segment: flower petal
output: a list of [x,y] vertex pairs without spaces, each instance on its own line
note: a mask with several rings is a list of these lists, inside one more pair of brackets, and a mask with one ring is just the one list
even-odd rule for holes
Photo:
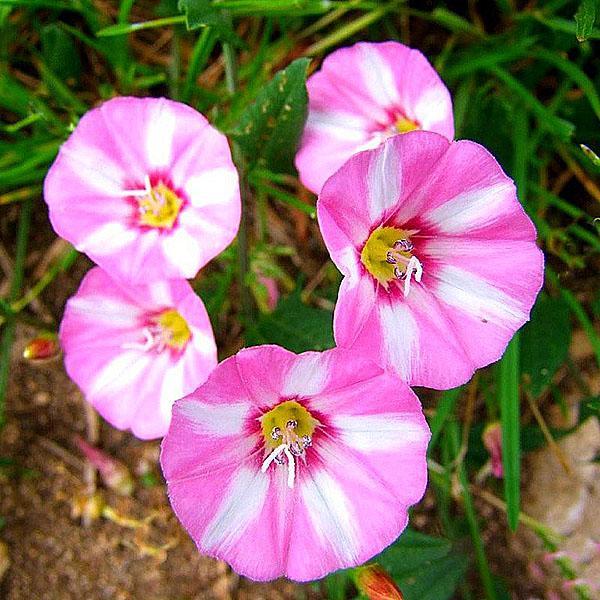
[[[162,98],[123,98],[111,99],[85,115],[61,149],[45,180],[44,197],[49,207],[50,219],[56,231],[113,276],[135,283],[194,277],[199,269],[231,243],[238,229],[241,209],[237,173],[232,161],[226,137],[211,127],[203,116],[189,106]],[[182,204],[172,224],[150,225],[140,222],[138,204],[132,191],[143,192],[149,180],[156,186],[160,181],[180,197]]]
[[372,43],[360,42],[351,47],[339,49],[324,60],[321,70],[310,77],[307,83],[309,99],[309,116],[296,161],[302,183],[318,194],[328,178],[354,154],[364,149],[373,148],[393,132],[398,118],[407,118],[417,123],[420,128],[433,131],[452,139],[454,134],[451,97],[447,89],[433,68],[421,53],[396,42]]
[[[130,428],[137,437],[145,439],[160,437],[166,433],[171,416],[171,406],[176,399],[190,392],[203,382],[217,363],[216,348],[208,316],[201,301],[186,281],[165,282],[155,287],[172,289],[158,293],[154,300],[148,286],[125,286],[111,279],[99,268],[94,268],[85,276],[77,293],[68,301],[60,329],[60,338],[65,356],[65,366],[71,378],[79,385],[86,397],[111,424],[121,429]],[[182,353],[167,348],[161,351],[143,349],[143,330],[151,316],[170,308],[180,311],[190,330],[191,337]]]

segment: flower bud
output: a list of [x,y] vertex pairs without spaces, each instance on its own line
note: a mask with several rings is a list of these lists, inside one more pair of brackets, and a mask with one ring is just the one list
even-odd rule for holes
[[370,600],[403,600],[402,593],[390,576],[383,568],[376,564],[371,564],[358,568],[355,572],[355,582],[358,589]]
[[503,478],[502,449],[502,430],[499,422],[494,422],[486,426],[482,435],[482,440],[484,445],[490,454],[492,474],[497,478]]
[[49,334],[43,334],[31,340],[25,347],[23,351],[23,358],[30,361],[41,361],[50,359],[58,356],[60,349],[57,338],[54,334],[47,333]]
[[85,456],[89,462],[97,468],[104,484],[110,489],[121,495],[128,496],[132,494],[134,487],[134,482],[128,468],[121,462],[89,444],[77,435],[74,440],[79,449]]

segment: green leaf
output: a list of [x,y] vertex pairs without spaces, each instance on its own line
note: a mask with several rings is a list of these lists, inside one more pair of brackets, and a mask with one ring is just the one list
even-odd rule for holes
[[526,107],[536,116],[541,127],[552,133],[562,140],[568,140],[574,132],[574,125],[570,122],[556,116],[524,85],[506,71],[498,67],[493,67],[489,69],[498,79],[504,83],[510,92],[512,98],[521,100]]
[[521,373],[528,376],[528,389],[534,397],[538,397],[550,383],[555,373],[567,358],[572,331],[569,306],[562,297],[553,298],[542,292],[539,297],[532,311],[531,320],[523,329],[521,335]]
[[403,593],[405,600],[446,600],[452,597],[468,566],[468,560],[465,555],[453,549],[450,541],[442,538],[433,537],[407,529],[396,542],[374,560],[390,573]]
[[287,297],[280,300],[276,308],[272,313],[261,315],[256,324],[248,329],[246,333],[246,345],[254,345],[270,343],[277,344],[294,352],[302,352],[310,350],[325,350],[333,347],[334,343],[332,330],[333,314],[329,311],[308,306],[301,301],[299,285],[295,291]]
[[590,148],[584,144],[580,144],[580,147],[586,157],[590,160],[594,167],[600,168],[600,157]]
[[518,331],[515,337],[510,342],[504,355],[499,363],[498,374],[498,384],[502,431],[502,452],[504,476],[504,491],[507,508],[507,517],[509,525],[512,531],[517,530],[520,508],[520,462],[521,458],[520,437],[520,404],[519,381],[520,335]]
[[346,600],[347,596],[347,591],[352,581],[350,570],[341,570],[333,573],[325,579],[326,596],[328,600]]
[[580,422],[581,422],[591,415],[594,415],[600,418],[600,396],[597,396],[586,400],[581,403],[581,409]]
[[592,32],[596,16],[596,4],[597,0],[582,0],[575,15],[576,31],[576,36],[578,41],[581,42],[585,41]]
[[448,418],[452,413],[463,388],[459,387],[442,392],[437,407],[435,415],[430,420],[431,437],[428,449],[428,452],[432,452],[436,445],[440,434]]
[[153,20],[135,23],[119,23],[103,28],[96,32],[97,37],[107,37],[124,35],[142,30],[162,27],[180,24],[185,21],[185,16],[173,16]]
[[325,13],[336,5],[330,0],[216,0],[215,3],[219,8],[230,11],[233,14],[241,16],[252,16],[261,15],[265,16],[274,15],[281,15],[286,17],[319,14]]
[[73,78],[78,79],[80,74],[81,66],[80,57],[72,38],[67,31],[55,23],[51,23],[42,28],[41,35],[42,54],[48,67],[58,76],[64,79]]
[[220,39],[234,44],[239,45],[240,41],[233,29],[230,18],[219,8],[214,6],[210,0],[179,0],[178,5],[178,9],[186,14],[186,25],[188,30],[194,30],[199,28],[208,26],[213,29]]
[[397,541],[376,558],[376,562],[395,576],[432,562],[448,555],[452,548],[451,542],[445,538],[433,537],[408,528]]
[[293,161],[307,115],[307,100],[306,81],[307,71],[310,60],[305,57],[294,61],[285,69],[278,72],[275,76],[258,95],[255,102],[241,116],[240,121],[231,134],[238,143],[250,163],[267,168],[275,172],[294,173]]

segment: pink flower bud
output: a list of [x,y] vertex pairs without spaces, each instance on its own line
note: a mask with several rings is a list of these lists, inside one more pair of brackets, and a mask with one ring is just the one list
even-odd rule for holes
[[259,283],[263,285],[266,289],[266,304],[269,311],[273,311],[277,304],[279,297],[279,290],[277,285],[277,281],[273,278],[260,275],[259,274],[258,279]]
[[486,426],[482,435],[482,439],[483,443],[490,455],[492,466],[492,474],[497,478],[503,478],[502,451],[502,432],[500,422],[494,422]]
[[371,564],[357,569],[356,574],[355,581],[358,588],[369,600],[403,600],[403,595],[391,577],[383,568],[376,564]]
[[79,436],[75,436],[74,440],[78,448],[85,456],[89,462],[97,468],[104,483],[107,487],[121,495],[128,496],[132,494],[134,486],[134,481],[127,467],[121,462],[89,444]]
[[54,334],[43,334],[31,340],[25,347],[23,353],[23,358],[30,361],[41,361],[50,359],[58,356],[60,349],[57,338]]

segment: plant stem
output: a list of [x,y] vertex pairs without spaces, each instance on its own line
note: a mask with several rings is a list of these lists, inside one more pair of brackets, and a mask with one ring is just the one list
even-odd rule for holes
[[[462,495],[465,512],[474,547],[476,560],[487,600],[496,600],[496,593],[490,569],[488,564],[483,541],[477,520],[477,515],[475,509],[467,475],[464,464],[461,460],[457,465],[457,476],[462,489]],[[454,456],[458,456],[460,449],[460,437],[457,422],[451,421],[446,429]]]
[[[249,270],[248,227],[248,210],[249,188],[246,173],[246,168],[243,153],[236,142],[232,140],[232,151],[233,159],[238,169],[240,185],[241,205],[241,217],[237,243],[237,248],[240,294],[241,314],[242,320],[246,325],[252,320],[252,304],[247,282],[247,278]],[[235,53],[230,43],[223,43],[223,52],[225,68],[225,75],[227,90],[232,97],[237,89],[237,69]]]

